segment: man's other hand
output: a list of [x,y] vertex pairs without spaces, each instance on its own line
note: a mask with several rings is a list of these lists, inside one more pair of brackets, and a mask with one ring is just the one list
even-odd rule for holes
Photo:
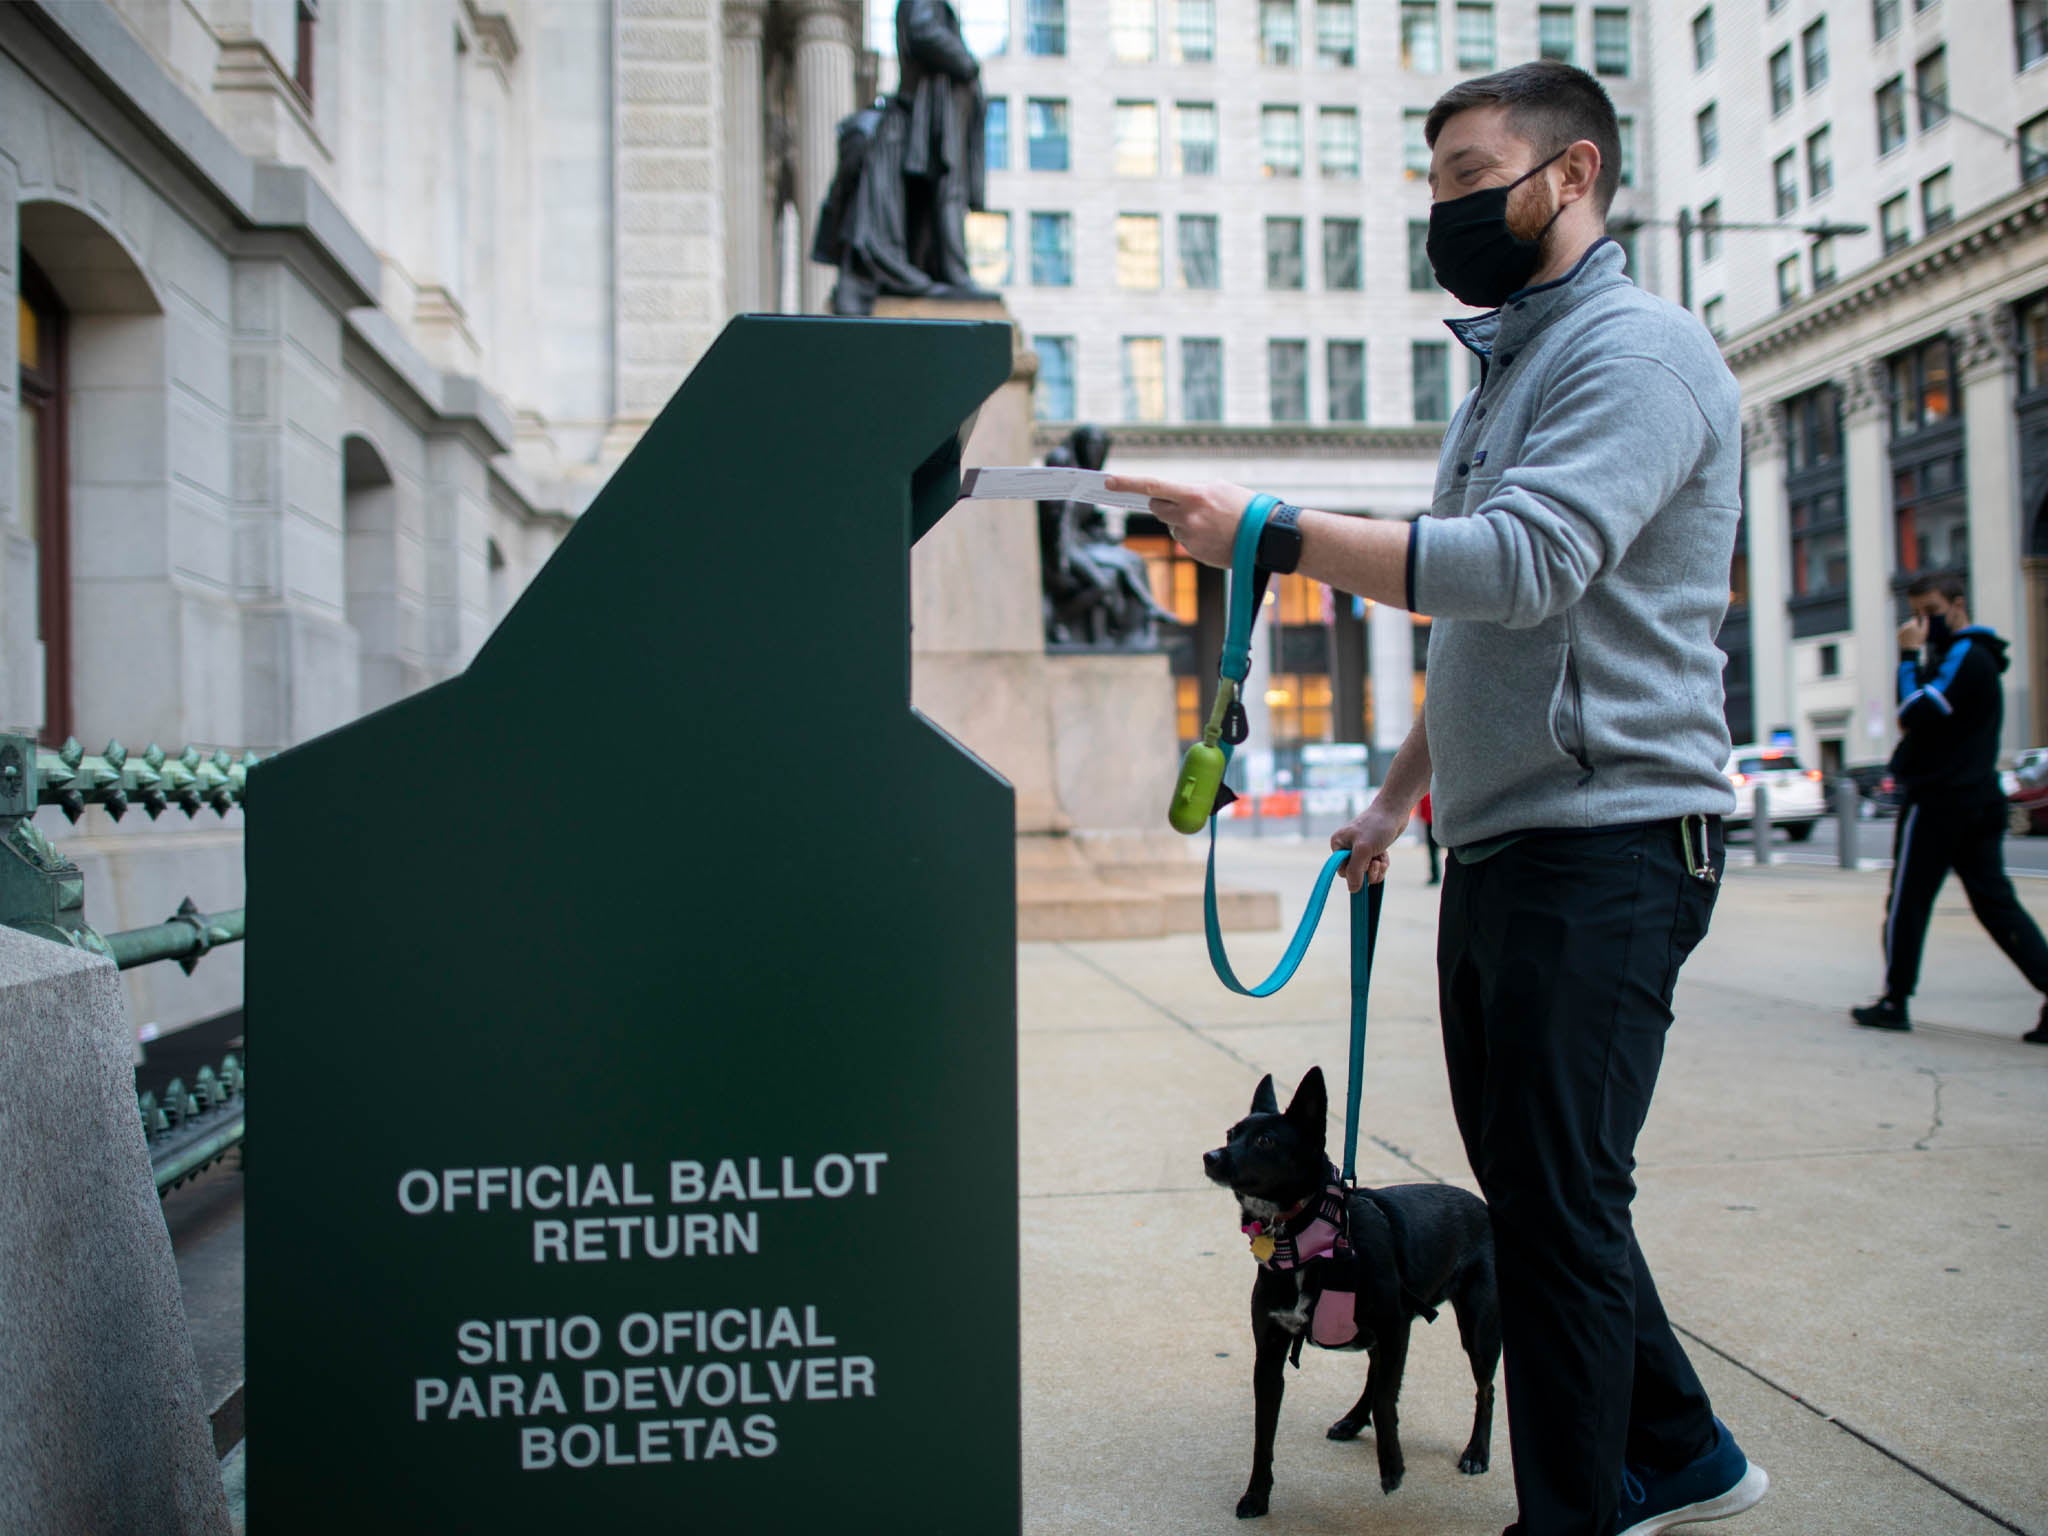
[[1179,544],[1198,562],[1225,569],[1231,566],[1237,529],[1254,493],[1244,487],[1222,481],[1196,486],[1144,477],[1111,475],[1106,486],[1109,491],[1141,494],[1150,498],[1150,512],[1168,527]]
[[1343,872],[1350,890],[1356,894],[1368,880],[1374,884],[1383,883],[1390,866],[1389,849],[1406,828],[1407,818],[1397,820],[1382,811],[1376,799],[1361,815],[1331,835],[1332,851],[1351,850]]
[[1927,626],[1924,619],[1916,615],[1903,623],[1898,632],[1898,642],[1901,650],[1920,651],[1927,645]]

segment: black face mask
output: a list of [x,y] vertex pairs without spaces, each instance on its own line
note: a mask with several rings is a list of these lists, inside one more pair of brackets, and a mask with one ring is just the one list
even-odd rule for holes
[[1508,185],[1488,188],[1432,205],[1426,245],[1427,254],[1438,283],[1464,304],[1495,309],[1526,285],[1540,264],[1543,237],[1563,210],[1562,204],[1533,239],[1517,237],[1508,227],[1506,212],[1511,191],[1562,156],[1562,149]]
[[1927,617],[1927,638],[1929,646],[1933,648],[1941,648],[1946,646],[1952,637],[1952,632],[1947,614],[1935,613]]

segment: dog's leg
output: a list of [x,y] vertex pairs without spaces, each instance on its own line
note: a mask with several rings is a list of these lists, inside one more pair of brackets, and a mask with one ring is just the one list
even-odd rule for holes
[[1498,1298],[1492,1266],[1488,1261],[1453,1300],[1463,1345],[1470,1361],[1476,1385],[1475,1416],[1471,1439],[1457,1464],[1461,1472],[1469,1475],[1483,1473],[1490,1467],[1490,1443],[1495,1392],[1494,1380],[1503,1347]]
[[1292,1336],[1265,1316],[1255,1320],[1255,1361],[1254,1368],[1255,1424],[1254,1457],[1249,1485],[1235,1508],[1239,1519],[1262,1516],[1268,1512],[1275,1435],[1284,1389],[1284,1368]]
[[1333,1440],[1346,1441],[1356,1439],[1371,1422],[1371,1406],[1374,1389],[1375,1351],[1368,1351],[1368,1373],[1363,1391],[1359,1399],[1347,1413],[1328,1428],[1327,1437]]
[[1399,1443],[1397,1401],[1402,1382],[1409,1339],[1410,1321],[1405,1320],[1382,1335],[1375,1350],[1371,1374],[1373,1389],[1372,1414],[1383,1493],[1392,1494],[1400,1485],[1406,1468]]

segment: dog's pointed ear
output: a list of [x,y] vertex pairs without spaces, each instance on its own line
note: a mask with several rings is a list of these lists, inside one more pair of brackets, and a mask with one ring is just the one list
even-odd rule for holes
[[1325,1138],[1328,1108],[1327,1093],[1321,1068],[1311,1067],[1300,1083],[1285,1113],[1288,1120],[1307,1138],[1319,1146]]
[[1274,1082],[1271,1074],[1266,1074],[1258,1085],[1253,1096],[1250,1110],[1251,1114],[1278,1114],[1279,1110]]

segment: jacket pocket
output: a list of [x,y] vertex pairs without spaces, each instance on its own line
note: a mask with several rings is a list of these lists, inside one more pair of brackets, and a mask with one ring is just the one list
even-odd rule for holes
[[1593,771],[1586,752],[1583,699],[1571,644],[1559,646],[1559,660],[1548,713],[1549,730],[1552,742],[1560,754],[1574,762],[1587,773]]

